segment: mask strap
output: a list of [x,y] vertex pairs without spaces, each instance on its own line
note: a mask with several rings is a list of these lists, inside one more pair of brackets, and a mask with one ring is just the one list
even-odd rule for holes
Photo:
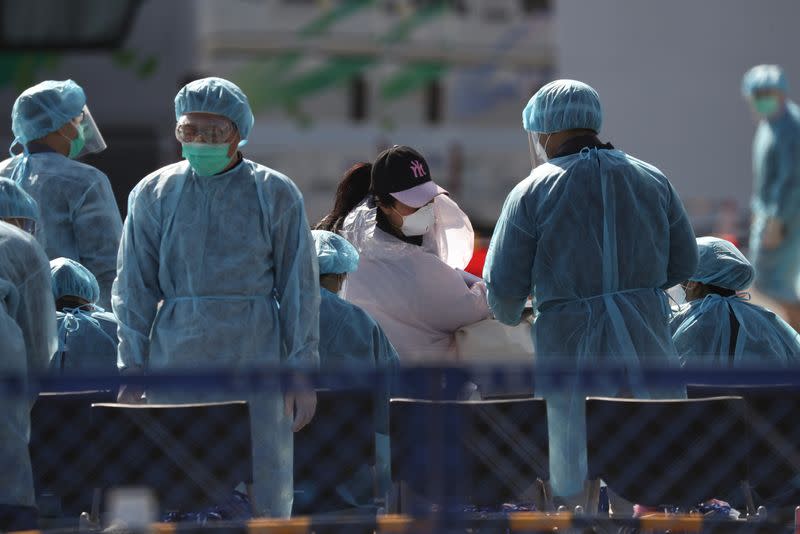
[[[25,145],[19,137],[15,137],[14,139],[8,147],[8,155],[12,157],[12,158],[18,156],[22,155],[26,156],[29,154],[27,145]],[[14,154],[14,147],[18,145],[22,147],[22,154]]]

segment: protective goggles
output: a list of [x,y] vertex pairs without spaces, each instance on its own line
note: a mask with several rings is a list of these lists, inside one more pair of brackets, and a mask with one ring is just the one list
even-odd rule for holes
[[75,158],[80,158],[86,155],[101,152],[108,147],[87,106],[84,106],[80,115],[70,120],[71,124],[82,131],[85,142],[83,148]]
[[195,143],[218,144],[230,142],[233,138],[237,129],[235,124],[225,117],[205,116],[200,117],[184,115],[179,118],[176,126],[175,133],[176,139],[182,143]]

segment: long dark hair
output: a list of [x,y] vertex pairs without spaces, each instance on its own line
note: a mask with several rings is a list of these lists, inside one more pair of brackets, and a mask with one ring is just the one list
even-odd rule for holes
[[345,172],[336,190],[334,207],[331,212],[316,224],[314,229],[325,230],[338,233],[342,226],[347,215],[370,194],[372,164],[367,162],[358,162]]

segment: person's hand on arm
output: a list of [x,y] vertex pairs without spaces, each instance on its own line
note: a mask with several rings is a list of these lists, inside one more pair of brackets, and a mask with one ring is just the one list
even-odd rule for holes
[[295,377],[293,386],[289,391],[284,394],[284,416],[293,418],[293,424],[292,428],[293,432],[297,432],[311,422],[315,413],[317,400],[316,393],[312,386],[305,380],[300,377]]

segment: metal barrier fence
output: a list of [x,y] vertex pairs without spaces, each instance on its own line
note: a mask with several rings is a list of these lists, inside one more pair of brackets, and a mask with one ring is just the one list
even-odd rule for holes
[[[9,399],[38,397],[31,412],[30,454],[41,528],[89,531],[112,527],[174,531],[206,529],[248,532],[532,532],[553,530],[573,532],[793,532],[795,507],[800,505],[800,426],[794,423],[800,399],[800,370],[680,370],[644,369],[634,377],[619,368],[582,372],[512,367],[402,369],[392,374],[355,369],[321,373],[270,369],[222,370],[129,377],[0,377],[0,396]],[[254,404],[292,390],[300,383],[317,388],[317,413],[311,423],[294,435],[294,447],[275,459],[294,476],[293,521],[275,523],[253,515],[254,456],[279,430],[253,433]],[[565,499],[553,493],[549,457],[555,454],[547,427],[564,423],[548,419],[547,401],[524,391],[563,391],[577,386],[589,394],[616,385],[620,392],[686,388],[687,398],[647,400],[583,397],[587,466],[583,492]],[[190,405],[116,404],[116,392],[121,384],[139,384],[150,391],[175,392]]]

